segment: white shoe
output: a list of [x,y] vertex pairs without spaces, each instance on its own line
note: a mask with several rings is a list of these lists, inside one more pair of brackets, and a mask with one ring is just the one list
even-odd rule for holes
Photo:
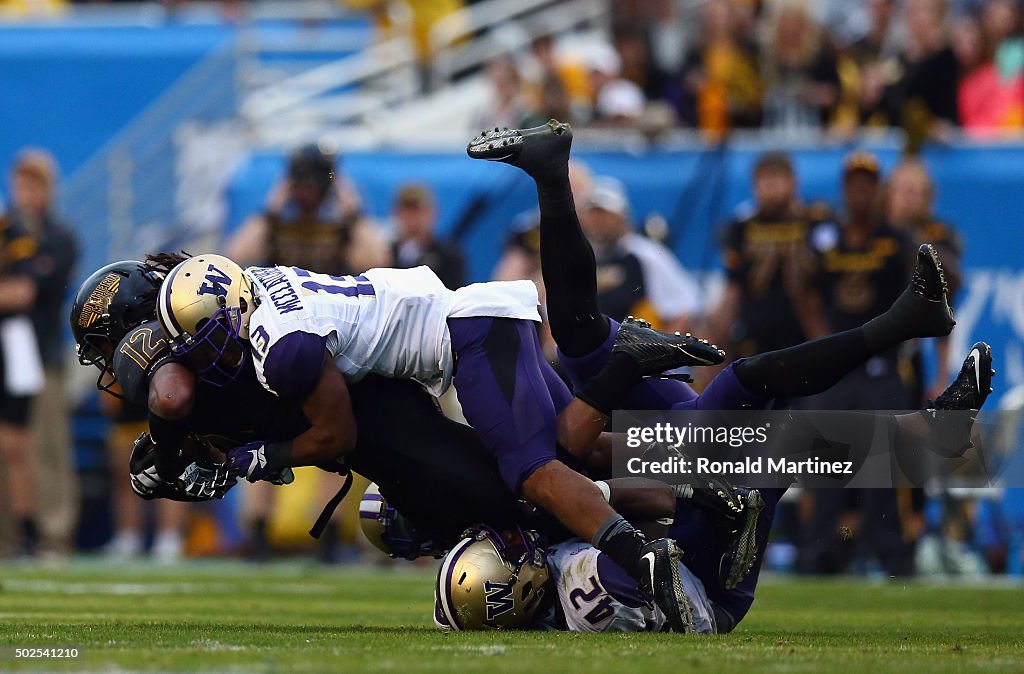
[[131,531],[119,531],[102,549],[104,555],[109,559],[113,561],[127,561],[139,557],[142,552],[142,541],[141,537],[138,533]]
[[184,540],[182,535],[177,532],[159,532],[156,537],[151,551],[152,557],[157,563],[164,564],[173,564],[181,561],[184,556]]

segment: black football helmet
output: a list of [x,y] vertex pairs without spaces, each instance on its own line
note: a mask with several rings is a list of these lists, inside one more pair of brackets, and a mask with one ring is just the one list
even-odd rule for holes
[[311,144],[300,147],[289,156],[288,176],[292,181],[314,183],[323,193],[329,189],[334,179],[335,171],[335,158],[332,154],[322,151],[318,146]]
[[86,279],[77,292],[70,314],[70,325],[77,344],[78,357],[80,364],[96,366],[100,371],[97,381],[97,389],[116,395],[111,389],[116,380],[112,371],[112,361],[114,349],[130,330],[145,321],[155,319],[156,298],[164,275],[146,268],[143,262],[127,260],[113,263],[99,269]]

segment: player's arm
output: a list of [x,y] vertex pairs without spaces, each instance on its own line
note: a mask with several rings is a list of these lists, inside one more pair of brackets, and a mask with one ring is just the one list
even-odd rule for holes
[[295,438],[291,444],[292,466],[328,464],[341,458],[355,447],[357,431],[348,388],[341,372],[325,349],[319,378],[313,391],[302,403],[303,411],[311,427]]
[[331,356],[325,336],[296,330],[283,336],[270,346],[265,356],[254,350],[253,358],[262,383],[267,389],[281,397],[299,402],[310,425],[308,429],[288,442],[265,443],[263,447],[267,470],[312,465],[331,465],[354,448],[356,440],[356,425],[348,389],[342,374]]

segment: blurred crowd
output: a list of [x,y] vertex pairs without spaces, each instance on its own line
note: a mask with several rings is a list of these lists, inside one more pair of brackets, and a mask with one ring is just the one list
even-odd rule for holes
[[494,101],[478,115],[478,126],[517,126],[553,117],[581,124],[636,128],[649,132],[679,126],[698,129],[714,139],[732,130],[759,128],[782,132],[817,130],[842,135],[864,128],[903,127],[917,143],[928,137],[944,138],[958,127],[973,135],[993,135],[1024,130],[1024,43],[1020,2],[1014,0],[708,0],[635,0],[611,3],[613,20],[607,40],[583,43],[540,35],[526,53],[498,58],[487,67]]

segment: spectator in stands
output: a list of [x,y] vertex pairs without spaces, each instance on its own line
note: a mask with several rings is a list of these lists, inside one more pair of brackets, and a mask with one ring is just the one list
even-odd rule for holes
[[772,6],[761,58],[765,86],[764,109],[764,126],[785,130],[824,128],[828,125],[839,99],[840,83],[835,54],[831,46],[827,44],[822,30],[814,21],[804,3],[797,0],[781,0]]
[[870,24],[867,34],[852,43],[845,51],[846,57],[856,70],[856,85],[857,125],[873,125],[884,124],[884,119],[878,118],[880,104],[888,79],[888,72],[896,68],[899,51],[899,37],[896,25],[896,0],[868,0],[868,9]]
[[[588,73],[582,58],[576,58],[572,53],[559,55],[556,50],[555,38],[549,34],[541,34],[532,41],[530,50],[524,57],[522,69],[534,117],[539,117],[545,108],[554,108],[559,109],[566,105],[571,112],[564,117],[553,115],[555,119],[576,121],[588,119],[591,104]],[[547,100],[553,91],[559,100],[555,101]],[[567,105],[560,100],[563,96],[568,99]],[[548,117],[541,121],[547,121]]]
[[669,76],[654,62],[648,35],[644,27],[635,23],[628,23],[616,27],[613,32],[613,43],[621,63],[621,76],[639,87],[648,101],[658,100],[664,97]]
[[351,182],[338,175],[334,156],[315,145],[307,145],[298,149],[290,156],[286,176],[271,192],[264,213],[250,217],[227,245],[226,254],[243,265],[260,263],[289,265],[335,274],[359,273],[371,267],[387,266],[391,260],[387,241],[373,225],[362,216],[359,196]]
[[499,127],[520,128],[529,113],[529,108],[522,94],[523,90],[520,74],[514,61],[507,55],[489,61],[485,69],[491,89],[490,97],[486,104],[475,116],[473,126],[479,129]]
[[38,491],[41,532],[41,552],[49,556],[65,556],[70,552],[78,510],[78,492],[70,435],[70,412],[65,380],[67,319],[64,308],[70,280],[79,254],[79,245],[74,231],[53,212],[58,178],[56,164],[48,151],[27,148],[18,155],[12,174],[11,187],[12,209],[9,215],[14,224],[35,240],[37,249],[32,261],[32,271],[36,285],[36,296],[30,314],[44,368],[44,386],[39,396],[34,399],[31,424],[34,460],[37,474],[46,476],[46,488]]
[[646,101],[643,92],[635,83],[621,77],[621,59],[616,51],[607,43],[597,43],[591,46],[586,56],[592,107],[590,121],[599,125],[628,126],[638,123],[644,112]]
[[598,305],[602,312],[619,321],[630,315],[643,317],[662,329],[684,331],[700,320],[702,309],[700,289],[693,277],[683,268],[674,254],[663,244],[651,240],[632,230],[629,203],[623,185],[615,178],[601,177],[594,180],[582,212],[581,224],[593,246],[597,262],[597,279]]
[[890,125],[903,127],[911,137],[911,146],[914,147],[929,136],[944,136],[959,120],[957,98],[959,78],[959,65],[949,42],[945,0],[907,0],[904,11],[907,25],[907,38],[900,58],[901,76],[888,86],[883,96],[882,105]]
[[727,282],[723,296],[717,309],[709,314],[710,332],[719,345],[730,344],[725,349],[732,357],[744,357],[765,351],[785,348],[827,333],[820,315],[812,301],[811,286],[814,261],[808,242],[812,228],[829,214],[820,207],[804,207],[798,199],[796,175],[789,156],[779,153],[768,153],[759,158],[753,169],[754,212],[740,214],[723,230],[722,243]]
[[20,533],[18,556],[31,556],[36,553],[38,541],[36,498],[31,456],[30,413],[32,398],[43,388],[42,364],[30,316],[37,292],[32,260],[37,248],[36,241],[8,216],[0,218],[0,460],[4,465],[7,483],[1,492],[5,495],[7,510],[16,521]]
[[528,128],[541,125],[553,118],[562,121],[571,122],[575,120],[571,101],[562,79],[556,72],[547,72],[537,89],[531,110],[523,121],[523,127]]
[[408,268],[424,265],[433,270],[447,287],[455,289],[465,284],[465,261],[462,251],[456,244],[437,240],[435,236],[437,209],[433,192],[423,184],[409,183],[399,188],[394,201],[393,215],[397,230],[392,249],[395,267]]
[[[951,225],[935,217],[933,211],[934,187],[926,167],[918,159],[904,159],[893,171],[890,177],[887,194],[886,215],[892,225],[911,236],[916,244],[931,243],[936,246],[942,259],[945,276],[952,296],[958,292],[962,281],[961,261],[963,252],[962,237]],[[945,338],[938,341],[932,379],[926,385],[924,381],[924,366],[919,354],[914,357],[915,385],[914,406],[926,399],[933,399],[947,386],[951,376],[949,360],[949,339]]]
[[953,47],[959,63],[961,74],[958,95],[960,122],[968,134],[975,137],[991,136],[1005,131],[1024,128],[1024,78],[1020,69],[1024,66],[1024,45],[1014,29],[1019,20],[1016,6],[1011,2],[995,0],[986,6],[983,14],[984,24],[973,16],[966,16],[956,22],[953,34]]
[[762,88],[754,46],[742,34],[736,8],[730,0],[709,0],[702,7],[700,39],[688,56],[678,88],[672,97],[681,120],[685,123],[715,135],[721,134],[732,128],[754,127],[760,124]]

